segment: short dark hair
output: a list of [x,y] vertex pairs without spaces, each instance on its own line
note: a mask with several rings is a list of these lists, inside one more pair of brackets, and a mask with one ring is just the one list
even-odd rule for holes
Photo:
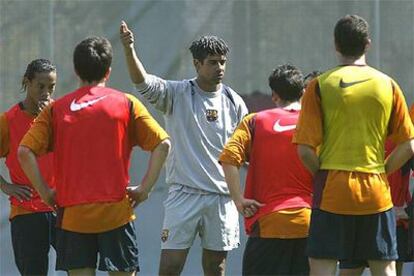
[[307,86],[310,82],[311,81],[315,78],[322,74],[322,72],[317,70],[313,70],[315,71],[312,71],[306,75],[304,77],[304,87],[306,88]]
[[193,58],[203,62],[205,58],[209,55],[225,55],[229,52],[229,48],[224,40],[215,36],[203,36],[198,39],[192,42],[192,43],[189,49],[191,51]]
[[29,80],[30,81],[34,78],[36,73],[45,73],[56,72],[56,66],[51,63],[52,62],[47,59],[46,59],[40,58],[42,59],[36,59],[32,61],[28,64],[22,80],[22,86],[21,88],[23,91],[26,90],[26,86],[25,79]]
[[292,102],[296,101],[300,99],[303,93],[303,75],[301,71],[296,67],[290,64],[283,64],[285,65],[280,65],[273,70],[269,77],[269,85],[272,91],[272,93],[276,93],[283,101]]
[[365,19],[357,15],[346,15],[337,22],[335,28],[334,33],[335,43],[340,53],[345,56],[350,57],[360,57],[365,53],[367,44],[369,44],[369,25]]
[[106,38],[102,37],[88,37],[79,43],[74,50],[73,59],[75,71],[82,80],[90,82],[102,80],[109,69],[111,65],[113,53],[111,44]]

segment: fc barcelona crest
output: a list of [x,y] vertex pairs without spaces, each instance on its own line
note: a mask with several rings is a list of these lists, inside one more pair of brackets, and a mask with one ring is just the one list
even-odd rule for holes
[[217,120],[218,118],[218,111],[214,109],[207,109],[206,112],[206,117],[208,121],[212,122]]
[[166,242],[168,238],[169,234],[169,230],[167,229],[163,229],[161,234],[161,238],[162,242]]

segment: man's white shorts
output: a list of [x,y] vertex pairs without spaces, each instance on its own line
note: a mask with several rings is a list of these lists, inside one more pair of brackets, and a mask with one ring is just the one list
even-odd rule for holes
[[204,249],[216,251],[228,251],[238,247],[239,243],[239,216],[234,203],[228,195],[224,195],[212,193],[208,193],[187,188],[181,185],[173,185],[180,187],[177,189],[170,189],[167,199],[164,201],[165,213],[161,237],[161,249],[186,249],[191,247],[197,234],[201,237],[201,245]]

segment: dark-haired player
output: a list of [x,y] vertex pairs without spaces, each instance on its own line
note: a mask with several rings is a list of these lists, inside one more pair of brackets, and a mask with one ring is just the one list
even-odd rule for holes
[[[302,107],[296,133],[293,140],[298,146],[298,152],[304,164],[314,175],[314,184],[313,207],[310,226],[307,252],[310,258],[310,275],[334,275],[336,267],[337,260],[367,260],[373,275],[395,275],[395,262],[397,258],[396,223],[387,175],[401,167],[411,156],[414,150],[413,139],[414,131],[402,91],[393,79],[366,64],[365,54],[370,45],[368,23],[358,15],[348,15],[337,21],[334,32],[334,40],[339,62],[339,66],[327,71],[310,82],[302,100]],[[384,146],[388,135],[397,146],[385,161]],[[319,156],[314,152],[320,145]]]
[[[18,161],[17,154],[18,145],[40,111],[49,104],[56,85],[56,68],[48,59],[36,59],[29,63],[22,81],[22,88],[26,93],[25,99],[12,107],[6,112],[0,115],[0,156],[5,158],[5,162],[9,172],[11,183],[8,182],[0,175],[0,190],[10,197],[11,209],[9,218],[11,225],[11,236],[16,266],[22,275],[47,275],[48,269],[48,256],[50,245],[54,243],[55,231],[55,218],[51,208],[44,203],[22,170]],[[53,155],[49,154],[38,159],[41,172],[47,184],[52,188],[54,184],[53,165]]]
[[140,94],[148,100],[153,106],[164,114],[166,128],[172,139],[172,152],[167,161],[167,182],[170,187],[168,197],[164,203],[165,213],[161,239],[162,247],[159,274],[164,275],[178,275],[182,270],[189,250],[196,236],[200,235],[203,249],[202,260],[203,271],[207,275],[218,275],[224,273],[227,251],[237,247],[239,243],[239,227],[237,210],[229,195],[229,191],[225,182],[223,171],[217,160],[224,145],[247,112],[246,107],[240,96],[222,82],[226,67],[228,47],[222,39],[214,36],[204,36],[192,43],[190,50],[193,56],[193,62],[198,76],[190,80],[174,81],[165,80],[156,76],[147,74],[134,49],[134,36],[123,21],[120,28],[122,41],[131,79]]
[[[272,91],[272,100],[277,107],[246,116],[224,148],[219,160],[222,164],[231,196],[240,212],[245,218],[245,225],[246,231],[249,236],[244,253],[243,262],[243,275],[309,275],[308,259],[305,253],[311,211],[312,189],[312,177],[300,161],[297,152],[297,146],[291,143],[299,114],[300,106],[299,101],[303,92],[303,76],[299,69],[290,64],[278,66],[269,77],[269,85]],[[240,179],[238,169],[245,161],[249,162],[246,184],[243,195],[240,190]]]
[[[56,245],[57,254],[56,269],[67,271],[71,275],[95,275],[99,255],[99,269],[118,275],[134,275],[139,269],[135,227],[133,221],[135,217],[132,208],[147,199],[152,188],[155,183],[169,150],[169,141],[166,133],[151,116],[143,105],[135,97],[105,86],[111,73],[112,47],[109,41],[102,37],[89,37],[78,44],[74,50],[73,59],[75,71],[80,80],[80,88],[58,99],[42,111],[23,139],[18,149],[18,158],[23,169],[45,203],[58,209],[58,226]],[[129,169],[131,153],[134,145],[151,152],[145,176],[139,186],[129,188]],[[44,180],[39,173],[38,164],[34,158],[52,150],[54,154],[54,172],[57,188],[53,190],[46,186]]]

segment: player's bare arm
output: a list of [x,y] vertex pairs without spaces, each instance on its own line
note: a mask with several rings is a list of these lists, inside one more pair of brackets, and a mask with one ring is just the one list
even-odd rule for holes
[[304,165],[313,175],[319,170],[320,166],[319,158],[318,157],[314,148],[308,145],[299,144],[297,148],[299,157]]
[[414,140],[409,140],[407,141],[402,143],[398,145],[397,146],[391,153],[388,157],[385,162],[385,169],[387,174],[390,174],[397,170],[402,166],[413,156],[414,152]]
[[120,38],[123,45],[124,52],[127,64],[130,77],[133,83],[138,84],[144,81],[147,74],[145,69],[143,65],[139,59],[136,53],[134,46],[134,36],[132,32],[124,21],[122,21],[120,27]]
[[169,139],[164,139],[151,153],[147,171],[141,183],[142,184],[138,186],[128,187],[127,190],[128,196],[132,207],[135,207],[148,198],[151,191],[154,185],[158,178],[163,165],[169,152],[171,145]]
[[242,194],[240,187],[240,180],[239,171],[236,166],[230,164],[222,163],[223,170],[225,175],[226,182],[229,188],[230,194],[239,212],[245,217],[251,217],[257,212],[259,208],[265,205],[253,199],[246,199]]
[[21,166],[24,172],[31,182],[33,186],[38,192],[43,201],[47,204],[54,209],[56,209],[55,195],[55,191],[49,188],[41,175],[35,154],[27,147],[23,146],[19,146],[18,151],[18,158]]
[[28,186],[15,184],[7,182],[0,174],[0,190],[5,194],[9,196],[12,196],[18,199],[19,201],[30,200],[32,196],[32,191],[30,187]]

